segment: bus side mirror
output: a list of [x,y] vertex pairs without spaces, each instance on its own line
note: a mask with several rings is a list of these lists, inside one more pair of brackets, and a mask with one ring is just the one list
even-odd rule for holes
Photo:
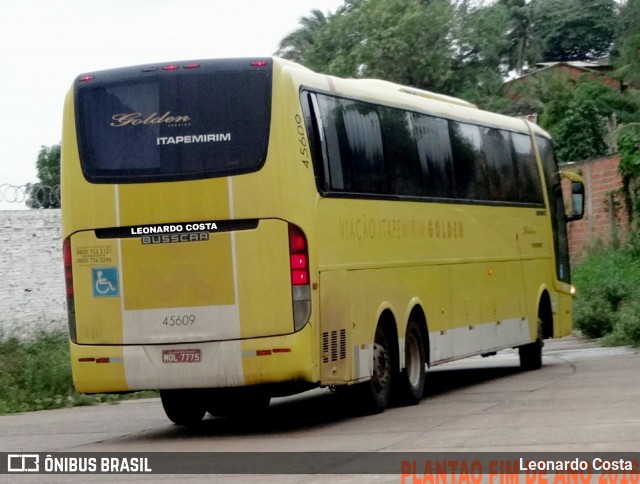
[[584,215],[584,201],[585,197],[584,180],[580,175],[571,171],[560,171],[559,173],[561,177],[571,181],[571,205],[570,212],[566,214],[567,222],[569,222],[582,219]]
[[571,181],[571,205],[572,210],[570,214],[568,214],[567,219],[569,221],[579,220],[583,218],[584,212],[584,184],[579,181]]

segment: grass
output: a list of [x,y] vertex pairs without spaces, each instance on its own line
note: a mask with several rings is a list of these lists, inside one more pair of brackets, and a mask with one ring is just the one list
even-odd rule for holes
[[156,395],[152,392],[140,392],[123,395],[108,394],[92,395],[79,394],[74,389],[72,379],[70,364],[68,336],[64,331],[49,333],[41,332],[32,341],[23,341],[13,337],[8,338],[0,335],[0,414],[14,413],[86,405],[107,402],[115,402],[124,398],[133,398]]
[[634,236],[627,244],[618,248],[594,247],[579,265],[574,268],[573,281],[578,290],[574,308],[574,325],[587,336],[593,338],[601,338],[604,345],[625,345],[640,346],[640,236]]

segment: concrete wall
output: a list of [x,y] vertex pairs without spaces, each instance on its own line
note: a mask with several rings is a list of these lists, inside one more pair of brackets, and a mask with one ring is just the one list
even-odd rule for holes
[[60,210],[53,209],[45,210],[0,210],[0,331],[6,335],[14,335],[27,339],[40,330],[65,329],[67,324],[65,286],[62,253]]

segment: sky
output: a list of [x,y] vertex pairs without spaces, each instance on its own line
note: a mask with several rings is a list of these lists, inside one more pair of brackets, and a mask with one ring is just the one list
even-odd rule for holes
[[0,5],[0,209],[18,209],[17,203],[8,205],[1,197],[3,184],[16,185],[37,182],[36,158],[41,147],[61,142],[63,100],[75,77],[83,72],[148,63],[214,58],[268,56],[274,53],[281,39],[299,27],[299,20],[315,9],[333,13],[344,0],[10,0]]

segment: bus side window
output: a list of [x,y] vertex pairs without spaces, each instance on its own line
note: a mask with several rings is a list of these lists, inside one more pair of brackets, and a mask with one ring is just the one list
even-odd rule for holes
[[568,239],[566,224],[567,220],[564,207],[563,195],[561,185],[561,180],[556,161],[551,140],[540,136],[536,136],[536,141],[543,167],[549,203],[549,208],[552,224],[552,229],[556,259],[556,271],[558,280],[569,283],[570,281]]
[[339,191],[343,191],[346,189],[344,177],[344,171],[340,147],[339,135],[337,121],[341,111],[337,99],[331,97],[320,95],[316,95],[317,107],[317,116],[319,121],[323,148],[326,158],[323,164],[325,168],[325,189]]
[[424,194],[429,197],[442,198],[455,198],[455,190],[453,176],[453,167],[452,152],[448,129],[448,122],[444,119],[413,113],[413,128],[421,169],[422,179],[424,187]]
[[352,191],[359,193],[384,194],[388,192],[388,178],[385,172],[385,160],[382,140],[381,121],[375,106],[358,102],[350,102],[341,100],[342,113],[346,138],[340,141],[348,158],[351,169],[352,183]]
[[317,185],[320,192],[326,192],[329,188],[329,179],[330,179],[327,160],[327,147],[325,139],[325,134],[317,98],[316,94],[304,90],[301,94],[301,103],[305,124],[309,138],[309,145],[313,167]]
[[390,181],[389,194],[403,196],[425,196],[425,189],[422,179],[421,167],[411,123],[411,115],[407,111],[382,107],[379,110],[382,116],[382,127],[385,163],[388,177]]
[[490,200],[487,181],[486,164],[482,147],[482,142],[479,127],[476,125],[452,121],[449,124],[453,156],[454,174],[457,194],[457,198],[469,200]]
[[517,133],[511,133],[512,144],[515,158],[515,164],[517,176],[517,185],[518,189],[517,200],[523,203],[543,203],[543,195],[541,187],[541,182],[536,159],[533,149],[532,140],[530,136]]
[[493,201],[501,201],[510,202],[517,201],[517,187],[514,162],[512,154],[511,141],[508,132],[494,128],[486,127],[481,127],[482,144],[486,155],[489,195]]

